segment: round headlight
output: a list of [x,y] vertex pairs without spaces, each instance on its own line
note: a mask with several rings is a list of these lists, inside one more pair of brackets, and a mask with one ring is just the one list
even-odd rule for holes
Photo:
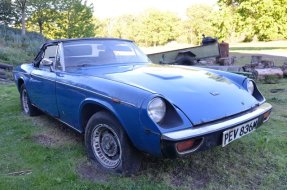
[[164,101],[160,98],[157,97],[157,98],[152,99],[149,103],[148,107],[147,111],[148,109],[148,114],[153,121],[157,123],[158,123],[164,118],[166,111],[166,105]]
[[247,83],[247,89],[250,94],[253,94],[254,90],[254,83],[250,80],[248,80]]

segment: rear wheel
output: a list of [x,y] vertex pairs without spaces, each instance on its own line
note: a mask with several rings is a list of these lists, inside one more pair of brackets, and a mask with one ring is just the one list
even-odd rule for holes
[[20,89],[20,95],[21,107],[25,114],[26,114],[30,116],[35,116],[40,114],[40,112],[36,107],[31,104],[27,91],[24,84],[23,84]]
[[127,175],[132,174],[138,171],[140,167],[142,155],[133,147],[121,125],[118,122],[112,115],[106,112],[101,111],[93,115],[90,119],[87,125],[85,133],[85,142],[88,154],[89,157],[99,166],[103,169],[112,172],[127,174]]

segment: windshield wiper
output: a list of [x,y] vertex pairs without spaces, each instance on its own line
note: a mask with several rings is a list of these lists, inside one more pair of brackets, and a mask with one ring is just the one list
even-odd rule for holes
[[95,66],[94,64],[78,64],[76,65],[69,65],[65,67],[82,67]]

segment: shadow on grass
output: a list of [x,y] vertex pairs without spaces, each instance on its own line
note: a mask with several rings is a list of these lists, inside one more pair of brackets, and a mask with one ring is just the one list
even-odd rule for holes
[[252,50],[271,50],[282,49],[287,50],[287,47],[230,47],[231,52],[232,51],[237,50],[247,50],[245,51]]

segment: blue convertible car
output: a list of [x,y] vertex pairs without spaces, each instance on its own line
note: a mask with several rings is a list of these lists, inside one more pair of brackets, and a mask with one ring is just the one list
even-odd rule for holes
[[90,39],[76,39],[56,40],[45,43],[32,63],[19,66],[13,72],[15,81],[19,91],[23,111],[28,115],[32,116],[38,114],[40,110],[54,117],[79,132],[85,134],[85,144],[89,157],[98,165],[107,170],[115,172],[134,172],[139,168],[141,159],[141,151],[156,156],[174,158],[210,148],[219,145],[224,146],[237,139],[252,132],[269,119],[272,106],[266,102],[253,81],[243,76],[225,72],[192,67],[152,64],[149,60],[133,42],[128,40],[103,38],[92,38]]

